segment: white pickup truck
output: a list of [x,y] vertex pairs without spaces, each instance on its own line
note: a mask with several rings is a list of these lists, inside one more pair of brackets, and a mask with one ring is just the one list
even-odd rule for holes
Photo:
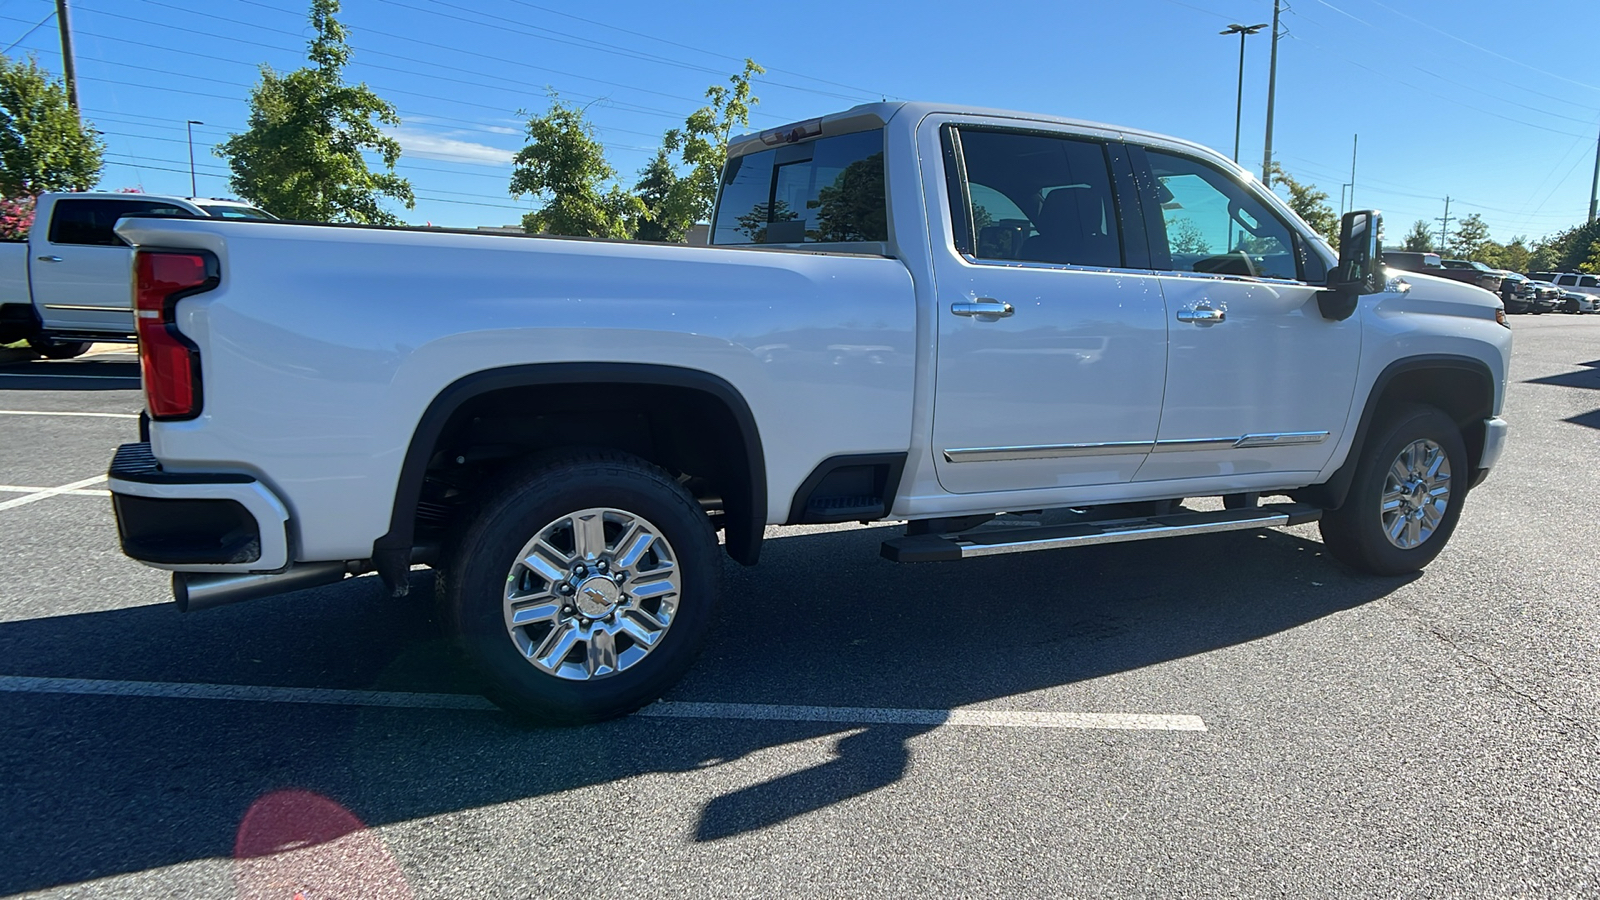
[[46,358],[66,359],[85,353],[93,342],[132,342],[134,333],[129,277],[132,250],[112,229],[121,215],[144,214],[241,219],[273,219],[272,215],[240,201],[168,196],[123,192],[45,193],[37,200],[35,220],[26,241],[0,241],[0,345],[25,340]]
[[[109,473],[125,553],[174,573],[175,600],[186,610],[377,572],[398,596],[414,563],[436,566],[450,622],[502,706],[551,721],[589,721],[626,713],[655,698],[689,667],[710,621],[722,553],[755,565],[766,526],[888,520],[908,523],[882,550],[897,562],[951,561],[996,554],[1317,521],[1330,553],[1361,572],[1417,571],[1441,552],[1473,487],[1499,459],[1507,430],[1500,414],[1512,338],[1498,297],[1473,286],[1381,268],[1377,213],[1346,215],[1340,255],[1227,158],[1182,140],[1060,118],[920,103],[881,103],[735,140],[730,151],[708,246],[179,218],[123,218],[116,231],[136,247],[136,296],[149,419],[143,441],[120,448]],[[997,513],[1053,509],[1048,523],[1007,526]]]

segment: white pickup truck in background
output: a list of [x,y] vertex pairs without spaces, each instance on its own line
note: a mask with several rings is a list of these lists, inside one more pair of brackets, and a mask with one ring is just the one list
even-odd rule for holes
[[[173,573],[176,602],[188,610],[376,573],[401,595],[414,562],[438,567],[449,619],[501,705],[548,721],[587,721],[623,714],[657,697],[689,667],[712,617],[722,553],[755,565],[766,526],[885,520],[908,523],[882,550],[891,561],[920,562],[1319,521],[1329,552],[1359,571],[1392,575],[1423,568],[1447,542],[1469,493],[1500,457],[1507,429],[1500,415],[1512,339],[1498,298],[1474,286],[1382,268],[1377,213],[1346,215],[1340,256],[1249,174],[1220,155],[1179,139],[1059,118],[932,104],[883,102],[734,141],[707,247],[214,219],[125,217],[116,230],[135,247],[136,304],[149,417],[142,440],[119,449],[109,476],[125,553]],[[1054,511],[1026,528],[993,521],[1003,511]]]
[[47,358],[70,358],[84,353],[94,341],[131,342],[134,334],[129,281],[132,250],[112,229],[119,217],[136,213],[233,219],[274,219],[270,214],[239,201],[116,192],[85,193],[46,193],[37,200],[35,220],[27,241],[0,241],[0,345],[25,340]]

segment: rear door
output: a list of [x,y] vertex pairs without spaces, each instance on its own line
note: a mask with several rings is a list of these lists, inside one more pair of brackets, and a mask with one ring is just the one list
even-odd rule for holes
[[119,217],[136,213],[190,216],[190,211],[169,203],[150,200],[64,196],[56,199],[51,210],[40,212],[48,215],[48,227],[42,238],[36,231],[30,240],[30,277],[33,296],[45,327],[53,330],[133,333],[131,273],[131,248],[111,230]]
[[1139,481],[1276,473],[1315,473],[1328,461],[1351,408],[1361,344],[1361,315],[1335,322],[1321,317],[1317,299],[1327,280],[1326,263],[1290,221],[1236,175],[1183,148],[1129,147],[1141,181],[1154,196],[1146,196],[1151,252],[1168,312],[1169,333],[1164,398],[1159,433],[1151,456],[1136,475]]
[[[1128,482],[1146,458],[1156,437],[1164,380],[1167,323],[1158,281],[1146,268],[1147,252],[1138,219],[1118,205],[1117,182],[1132,179],[1115,134],[1018,127],[978,120],[943,124],[941,136],[946,158],[946,190],[952,219],[941,230],[953,239],[934,242],[937,356],[933,432],[935,466],[941,486],[954,493],[1026,490]],[[942,127],[931,119],[923,127]]]

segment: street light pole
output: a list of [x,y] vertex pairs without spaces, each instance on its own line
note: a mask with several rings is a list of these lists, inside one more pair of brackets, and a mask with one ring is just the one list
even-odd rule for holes
[[191,176],[191,197],[199,196],[196,185],[195,163],[194,158],[192,128],[193,125],[202,125],[206,124],[197,120],[188,120],[186,123],[186,129],[188,136],[189,159]]
[[1270,58],[1263,170],[1262,179],[1264,185],[1270,187],[1271,178],[1275,93],[1276,69],[1281,8],[1281,0],[1274,0],[1274,12],[1272,24],[1271,59]]
[[1245,52],[1245,37],[1257,33],[1262,29],[1267,27],[1266,23],[1248,26],[1234,23],[1218,34],[1225,35],[1238,34],[1240,38],[1239,70],[1236,109],[1235,143],[1233,157],[1235,164],[1239,160],[1242,117],[1242,90],[1244,74]]

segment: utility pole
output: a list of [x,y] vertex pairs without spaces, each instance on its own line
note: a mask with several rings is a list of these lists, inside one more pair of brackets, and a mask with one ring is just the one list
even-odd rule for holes
[[204,125],[205,123],[195,120],[187,120],[186,125],[186,129],[188,136],[188,143],[191,180],[191,197],[198,197],[196,182],[195,166],[193,146],[192,125]]
[[1359,135],[1353,134],[1351,177],[1349,199],[1350,208],[1352,211],[1356,208],[1354,198],[1355,194],[1356,174],[1356,169]]
[[1448,231],[1448,223],[1451,218],[1449,211],[1451,199],[1448,195],[1445,199],[1445,209],[1444,216],[1438,221],[1441,221],[1441,234],[1439,251],[1442,255],[1447,252],[1446,246]]
[[75,72],[75,65],[68,0],[55,0],[62,53],[64,77],[70,105],[76,115],[81,119],[81,114]]
[[1591,198],[1589,210],[1588,221],[1592,223],[1595,219],[1597,214],[1597,195],[1600,195],[1600,139],[1597,139],[1597,145],[1595,169],[1591,189]]
[[1348,188],[1349,210],[1355,210],[1354,198],[1356,163],[1356,153],[1358,145],[1358,135],[1355,135],[1353,140],[1351,181],[1341,184],[1341,201],[1340,216],[1345,213],[1346,192]]
[[1266,122],[1264,156],[1262,180],[1265,186],[1270,187],[1272,162],[1276,68],[1280,30],[1279,25],[1282,0],[1274,0],[1274,11],[1272,25],[1272,35]]

